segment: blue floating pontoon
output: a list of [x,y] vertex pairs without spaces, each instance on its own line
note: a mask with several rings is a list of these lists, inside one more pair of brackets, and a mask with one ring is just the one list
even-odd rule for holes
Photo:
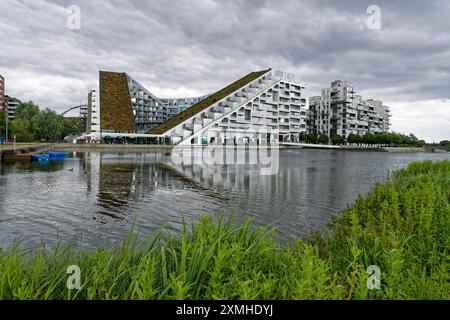
[[43,162],[45,161],[49,161],[49,155],[47,154],[34,154],[31,156],[33,161]]
[[47,154],[48,154],[50,158],[64,158],[68,155],[67,154],[66,152],[47,152]]

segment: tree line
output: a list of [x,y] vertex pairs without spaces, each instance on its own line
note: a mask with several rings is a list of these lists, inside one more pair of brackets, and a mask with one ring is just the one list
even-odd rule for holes
[[[352,133],[347,137],[347,141],[345,141],[344,137],[340,135],[334,135],[330,137],[324,134],[317,135],[313,133],[302,132],[299,137],[300,142],[316,144],[326,144],[341,145],[345,144],[356,146],[389,146],[422,147],[426,145],[426,141],[418,139],[413,133],[408,135],[395,132],[389,132],[375,133],[367,132],[363,135],[356,134]],[[438,146],[449,149],[450,145],[447,140],[445,140],[440,142]]]
[[[71,119],[65,118],[49,108],[41,109],[31,101],[29,102],[20,104],[16,110],[15,119],[8,122],[8,139],[10,142],[15,135],[17,142],[55,142],[62,141],[67,135],[76,134],[81,132],[79,125],[75,120]],[[6,137],[6,114],[0,111],[0,137]]]

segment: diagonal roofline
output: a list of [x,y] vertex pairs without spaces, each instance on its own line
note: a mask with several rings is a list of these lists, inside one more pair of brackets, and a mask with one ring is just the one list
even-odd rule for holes
[[205,99],[193,105],[184,111],[180,113],[166,121],[151,129],[146,133],[151,134],[163,134],[172,129],[186,120],[192,117],[201,112],[215,103],[243,87],[262,76],[271,70],[271,68],[265,70],[254,72],[252,72],[236,81],[224,88],[211,95]]

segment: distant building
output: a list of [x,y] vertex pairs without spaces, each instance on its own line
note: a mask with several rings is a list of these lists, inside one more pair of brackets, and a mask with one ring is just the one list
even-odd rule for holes
[[347,81],[336,80],[331,83],[331,87],[322,89],[321,96],[314,96],[309,98],[308,125],[308,132],[318,135],[324,134],[330,137],[334,135],[341,135],[346,139],[350,133],[363,135],[367,132],[375,133],[386,132],[389,130],[390,120],[390,109],[379,100],[369,99],[364,100],[362,96],[357,95],[351,82]]
[[18,99],[7,95],[5,95],[5,109],[9,120],[14,120],[16,116],[16,111],[18,107],[22,102]]
[[1,74],[0,77],[0,111],[2,111],[4,110],[6,101],[5,100],[5,80],[3,76]]

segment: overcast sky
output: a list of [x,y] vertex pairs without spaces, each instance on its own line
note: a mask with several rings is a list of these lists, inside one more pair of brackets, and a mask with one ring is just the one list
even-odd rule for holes
[[[307,86],[306,95],[316,95],[334,79],[351,80],[357,92],[366,97],[384,100],[393,109],[392,130],[414,134],[428,141],[450,139],[450,0],[423,1],[341,0],[263,1],[259,0],[223,1],[199,0],[180,1],[166,0],[100,1],[0,0],[0,72],[6,79],[6,93],[22,100],[32,100],[42,106],[61,111],[66,107],[85,102],[88,90],[98,86],[98,70],[124,71],[129,74],[157,96],[194,96],[216,91],[229,83],[252,71],[270,67],[297,74]],[[380,7],[381,29],[375,30],[366,25],[373,14],[368,14],[367,9],[372,3]],[[80,29],[67,28],[70,15],[66,8],[76,4],[81,10]]]

